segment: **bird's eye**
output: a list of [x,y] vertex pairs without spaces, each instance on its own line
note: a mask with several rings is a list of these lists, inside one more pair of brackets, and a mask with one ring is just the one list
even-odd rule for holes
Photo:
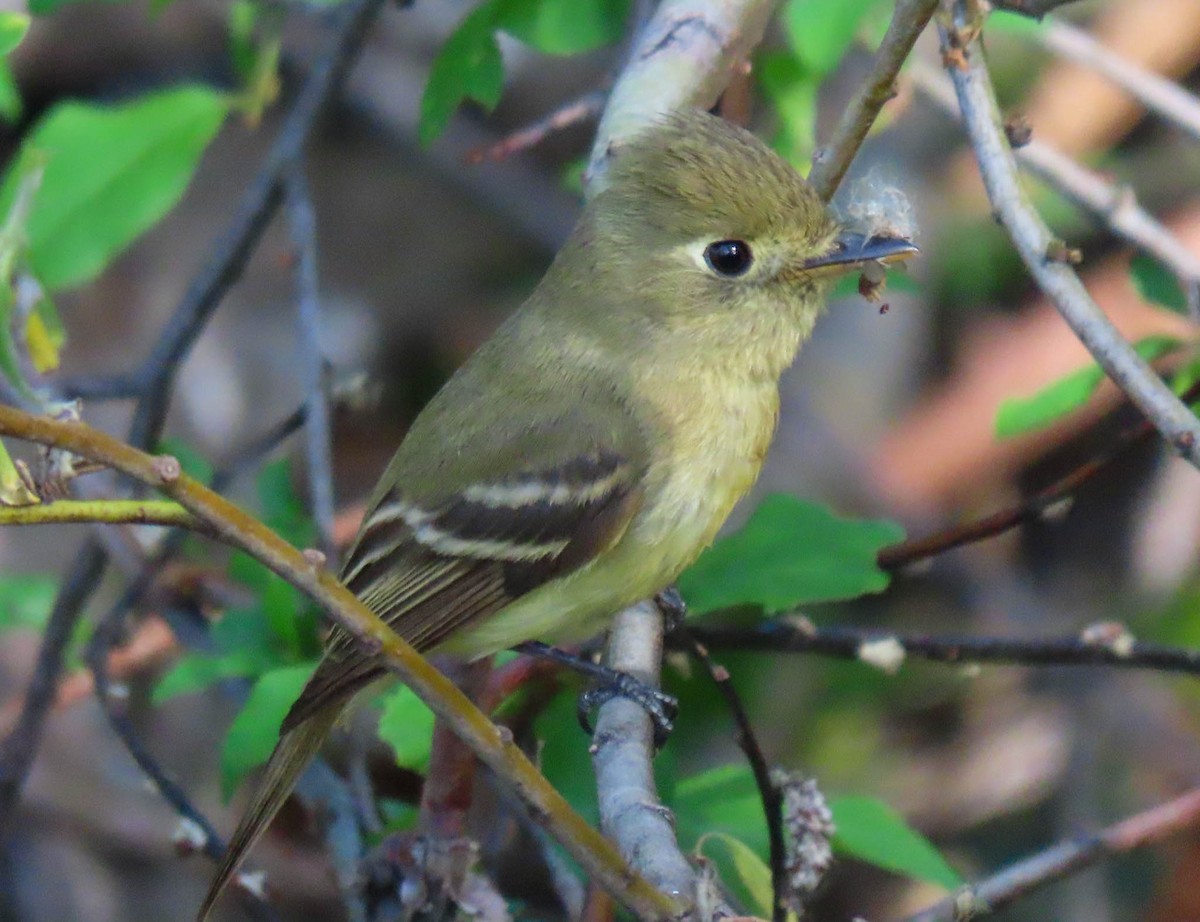
[[709,244],[704,251],[705,262],[717,274],[728,277],[735,277],[744,274],[749,268],[753,259],[749,244],[740,240],[723,240]]

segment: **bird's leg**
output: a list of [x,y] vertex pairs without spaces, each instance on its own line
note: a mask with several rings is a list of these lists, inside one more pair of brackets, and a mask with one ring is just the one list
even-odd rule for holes
[[646,710],[654,723],[656,746],[662,746],[673,728],[673,721],[678,711],[678,699],[639,680],[630,674],[614,670],[588,659],[580,657],[541,642],[531,641],[512,647],[515,652],[550,660],[592,678],[596,684],[578,697],[577,714],[580,724],[589,735],[593,733],[589,711],[616,697],[622,697],[632,701]]
[[677,588],[671,585],[656,595],[654,600],[664,619],[664,635],[669,636],[683,623],[687,615],[687,606]]

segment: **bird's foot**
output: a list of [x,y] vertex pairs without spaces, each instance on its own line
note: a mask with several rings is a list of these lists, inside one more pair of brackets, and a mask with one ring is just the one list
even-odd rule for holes
[[580,695],[577,701],[577,717],[582,728],[591,736],[594,732],[589,712],[616,698],[623,698],[636,704],[646,711],[654,726],[654,738],[656,750],[664,745],[673,729],[673,722],[678,713],[678,699],[646,683],[627,673],[607,669],[609,674],[607,678],[599,680],[597,684]]
[[578,722],[590,736],[594,732],[589,713],[616,697],[622,697],[639,705],[648,713],[654,724],[656,746],[662,747],[673,728],[673,721],[678,712],[678,700],[629,674],[614,670],[588,659],[582,658],[541,642],[531,641],[512,648],[517,652],[550,660],[572,669],[593,679],[596,685],[579,696],[577,707]]
[[687,606],[677,588],[673,585],[663,590],[655,596],[654,601],[664,618],[664,634],[669,636],[683,623],[687,615]]

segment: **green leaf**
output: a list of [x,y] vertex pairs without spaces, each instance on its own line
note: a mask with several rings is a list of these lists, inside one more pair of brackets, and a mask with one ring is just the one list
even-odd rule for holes
[[[1106,376],[1098,364],[1093,363],[1050,384],[1029,397],[1006,399],[998,409],[995,424],[997,438],[1007,438],[1043,428],[1078,409],[1088,402]],[[1178,347],[1181,340],[1171,336],[1156,335],[1145,338],[1134,344],[1134,348],[1143,359],[1151,361]]]
[[884,869],[934,883],[951,890],[961,885],[962,879],[948,864],[937,849],[905,822],[890,806],[876,799],[867,797],[840,797],[832,800],[830,804],[836,827],[833,843],[834,851],[844,855],[849,855]]
[[503,87],[503,62],[494,34],[497,15],[497,0],[489,0],[468,15],[443,45],[433,63],[421,102],[421,110],[418,133],[421,144],[428,145],[443,132],[455,110],[465,99],[473,100],[490,111],[498,103]]
[[315,528],[302,499],[295,489],[290,465],[285,458],[264,466],[257,479],[257,485],[263,521],[295,546],[306,546],[312,543],[316,537]]
[[129,103],[112,106],[67,102],[54,106],[24,142],[16,166],[8,171],[0,198],[0,211],[7,211],[16,192],[17,179],[31,156],[47,157],[44,177],[27,224],[30,262],[41,283],[50,291],[82,284],[97,275],[109,261],[158,220],[180,199],[190,180],[202,153],[221,125],[228,107],[223,96],[203,86],[185,86],[151,94]]
[[14,125],[21,118],[23,111],[23,103],[17,86],[11,70],[6,60],[0,59],[0,120]]
[[[743,842],[727,834],[716,832],[705,835],[697,846],[697,852],[717,862],[722,880],[729,884],[731,871],[739,886],[739,890],[748,897],[752,908],[758,915],[767,918],[772,917],[771,908],[774,898],[771,872],[768,866],[756,852]],[[712,847],[713,843],[721,846],[714,856]]]
[[768,847],[767,827],[759,793],[751,771],[745,762],[722,765],[680,780],[676,786],[673,804],[677,815],[677,826],[680,842],[689,848],[713,831],[727,834],[745,843],[755,852],[765,852]]
[[382,696],[383,709],[379,720],[378,731],[380,738],[391,747],[399,765],[416,770],[424,770],[428,764],[435,716],[428,708],[407,686],[399,685]]
[[497,9],[496,27],[543,53],[562,55],[574,54],[592,50],[614,42],[622,36],[630,5],[629,0],[500,0]]
[[222,795],[228,801],[238,784],[246,774],[266,761],[276,745],[282,720],[317,666],[315,661],[271,670],[261,675],[255,683],[242,709],[230,725],[222,749],[220,760],[220,779]]
[[783,8],[783,22],[789,43],[800,62],[819,77],[824,77],[836,67],[854,39],[864,19],[879,0],[790,0]]
[[779,117],[779,126],[772,140],[773,148],[797,168],[806,172],[810,166],[814,147],[817,95],[819,81],[814,73],[806,69],[791,55],[776,52],[759,54],[755,73],[764,94],[774,107]]
[[44,627],[57,591],[57,582],[49,576],[31,575],[6,575],[0,581],[0,631],[17,628],[40,630]]
[[7,55],[13,51],[20,43],[28,30],[31,21],[29,16],[22,13],[5,11],[0,13],[0,56]]
[[988,14],[987,25],[989,30],[996,30],[1017,35],[1029,35],[1044,28],[1047,23],[1036,17],[1005,10],[995,9]]
[[1130,270],[1133,283],[1142,298],[1179,314],[1188,314],[1187,298],[1176,276],[1160,262],[1145,254],[1138,254],[1131,261]]
[[842,519],[823,506],[780,493],[766,498],[741,530],[716,542],[681,576],[678,587],[692,610],[699,613],[736,605],[757,605],[772,613],[804,604],[852,598],[885,589],[890,577],[876,566],[877,551],[904,538],[903,529],[894,522]]
[[262,671],[264,664],[262,657],[254,650],[235,650],[229,653],[215,656],[207,654],[188,654],[181,657],[157,683],[152,694],[152,703],[158,705],[174,697],[199,691],[219,681],[230,678],[255,676]]

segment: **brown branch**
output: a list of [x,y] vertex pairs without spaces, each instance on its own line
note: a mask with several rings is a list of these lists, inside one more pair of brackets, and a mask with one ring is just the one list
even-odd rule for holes
[[508,735],[493,724],[462,692],[394,633],[329,572],[312,564],[308,557],[237,506],[180,472],[178,462],[168,456],[153,457],[84,424],[60,422],[0,406],[0,434],[58,447],[117,470],[171,497],[211,527],[215,538],[243,550],[308,595],[367,650],[380,657],[439,717],[443,718],[486,765],[511,786],[539,824],[544,826],[591,875],[640,918],[670,920],[681,910],[674,900],[659,892],[629,868],[608,840],[592,829],[546,781]]
[[791,903],[788,882],[787,853],[783,822],[783,793],[771,777],[771,771],[740,697],[732,683],[732,679],[727,669],[714,661],[708,648],[681,622],[674,631],[683,641],[689,651],[706,669],[734,719],[737,730],[737,741],[748,761],[759,793],[769,834],[769,854],[773,893],[772,908],[772,922],[787,922]]
[[895,79],[917,40],[936,10],[940,0],[899,0],[876,57],[874,68],[862,87],[843,113],[829,143],[815,150],[808,180],[824,202],[831,200],[883,106],[895,96]]
[[520,129],[513,131],[496,141],[484,146],[476,147],[467,152],[464,158],[470,165],[486,161],[500,161],[540,144],[551,134],[597,117],[603,109],[607,96],[607,90],[594,90],[560,107]]
[[1097,835],[1061,843],[1016,864],[979,883],[965,887],[931,907],[907,918],[903,922],[960,922],[989,915],[1032,892],[1108,857],[1123,854],[1144,846],[1157,843],[1200,822],[1200,789],[1194,789],[1177,798],[1132,816],[1107,828]]

